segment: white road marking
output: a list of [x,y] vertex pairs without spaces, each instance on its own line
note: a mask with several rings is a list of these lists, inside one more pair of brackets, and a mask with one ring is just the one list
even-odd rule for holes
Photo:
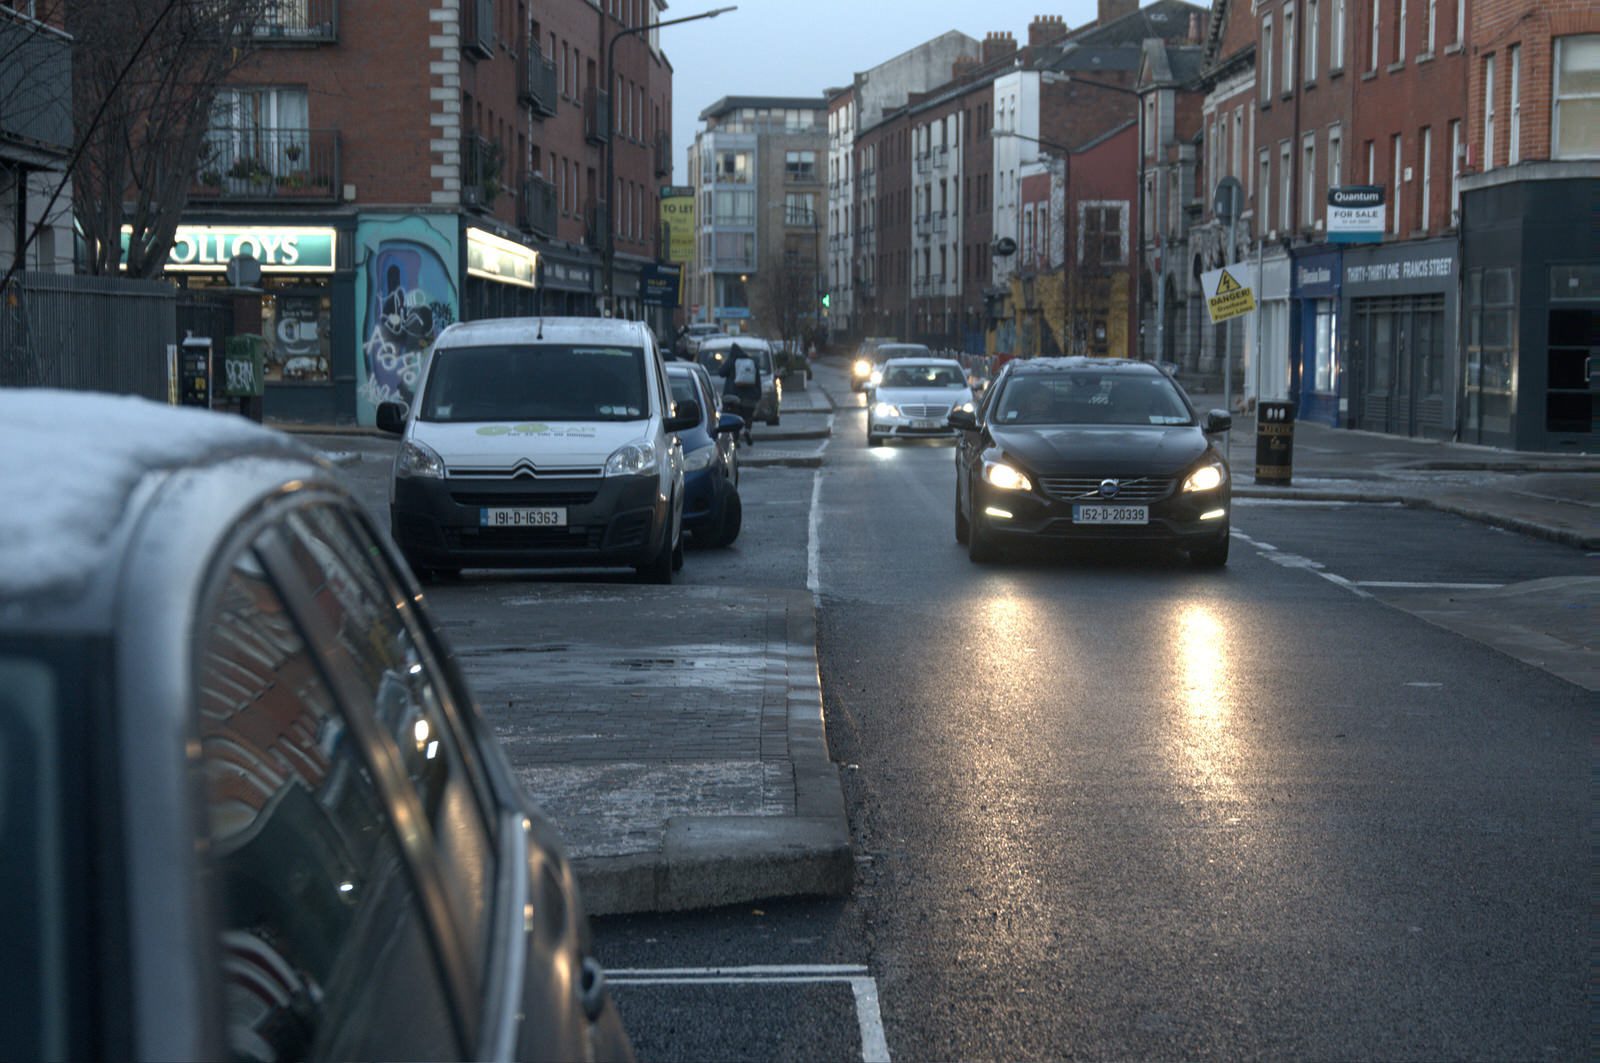
[[1355,582],[1355,586],[1391,589],[1426,589],[1449,590],[1492,590],[1504,588],[1504,584],[1496,583],[1474,583],[1364,580]]
[[[820,607],[820,522],[821,518],[820,499],[822,469],[819,465],[813,476],[813,485],[808,523],[807,564],[807,588],[812,594],[814,606]],[[819,457],[824,455],[832,438],[835,414],[828,414],[827,423],[828,434],[818,451]]]
[[665,986],[829,984],[848,984],[852,989],[862,1046],[862,1063],[891,1063],[880,1011],[876,981],[862,965],[757,965],[738,967],[727,967],[615,969],[608,972],[607,981],[611,986]]
[[1349,579],[1327,571],[1321,563],[1299,555],[1281,551],[1254,540],[1246,534],[1235,529],[1231,531],[1232,536],[1257,549],[1264,558],[1283,567],[1307,571],[1360,597],[1371,599],[1373,596]]

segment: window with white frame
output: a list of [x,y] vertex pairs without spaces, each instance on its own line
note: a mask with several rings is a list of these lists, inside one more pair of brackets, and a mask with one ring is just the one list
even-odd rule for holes
[[1257,181],[1258,211],[1264,228],[1270,218],[1270,153],[1264,148],[1258,152],[1258,177]]
[[1463,45],[1466,22],[1468,0],[1456,0],[1455,17],[1455,31],[1454,44],[1459,47]]
[[1127,262],[1126,216],[1128,205],[1126,201],[1083,201],[1078,204],[1078,243],[1076,251],[1078,264],[1107,265],[1121,265]]
[[1432,55],[1435,49],[1436,37],[1437,10],[1437,0],[1427,0],[1425,37],[1424,50],[1426,54]]
[[1600,158],[1600,34],[1557,37],[1555,44],[1555,92],[1552,145],[1552,158]]
[[1241,146],[1243,139],[1243,116],[1241,108],[1235,108],[1233,115],[1233,139],[1231,147],[1230,174],[1239,177],[1244,176],[1241,167]]
[[1450,132],[1450,162],[1451,178],[1450,191],[1451,217],[1450,222],[1452,227],[1459,225],[1460,203],[1460,195],[1459,184],[1462,166],[1463,146],[1461,135],[1461,120],[1451,120],[1449,124]]
[[1342,186],[1342,126],[1335,125],[1330,129],[1328,149],[1328,186],[1330,190]]
[[1395,134],[1392,138],[1391,145],[1392,163],[1391,232],[1397,236],[1401,231],[1401,195],[1403,174],[1402,161],[1402,134]]
[[1286,94],[1293,91],[1294,87],[1296,46],[1295,27],[1295,6],[1291,3],[1284,6],[1283,13],[1282,90]]
[[1395,45],[1396,43],[1394,62],[1402,62],[1406,55],[1406,33],[1408,17],[1408,0],[1397,0]]
[[1366,142],[1366,183],[1370,185],[1375,183],[1375,142],[1370,140]]
[[1318,71],[1319,19],[1319,0],[1306,0],[1305,51],[1304,65],[1306,82],[1315,82]]
[[1423,127],[1421,134],[1421,170],[1420,229],[1425,232],[1430,228],[1431,196],[1431,181],[1433,162],[1432,127]]
[[1346,0],[1333,0],[1330,51],[1330,70],[1341,70],[1344,65],[1344,60],[1346,25]]
[[1318,213],[1317,208],[1316,193],[1315,132],[1306,134],[1302,144],[1302,200],[1301,223],[1305,229],[1315,228]]
[[1273,89],[1273,45],[1274,41],[1272,16],[1268,15],[1262,19],[1261,41],[1262,73],[1260,84],[1260,95],[1262,102],[1267,103],[1271,101]]
[[1292,212],[1293,185],[1292,160],[1292,145],[1286,141],[1280,145],[1279,165],[1280,169],[1278,193],[1280,197],[1279,216],[1279,230],[1286,233],[1291,231],[1293,219]]
[[1369,50],[1369,71],[1377,71],[1380,50],[1381,0],[1371,0],[1371,12]]
[[1482,167],[1484,171],[1493,170],[1495,162],[1495,57],[1491,55],[1484,58],[1484,99],[1483,103],[1484,115],[1484,141]]
[[1508,76],[1509,102],[1508,125],[1508,165],[1518,164],[1520,153],[1520,45],[1512,45],[1508,50]]

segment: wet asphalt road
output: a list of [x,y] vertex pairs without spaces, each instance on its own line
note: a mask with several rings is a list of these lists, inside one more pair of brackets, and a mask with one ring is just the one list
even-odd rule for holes
[[[713,912],[597,920],[599,956],[620,980],[615,993],[642,1059],[860,1059],[872,1033],[846,971],[864,971],[876,995],[883,1042],[894,1059],[1147,1058],[1582,1058],[1587,1054],[1593,694],[1386,604],[1386,590],[1358,594],[1318,572],[1359,582],[1499,583],[1597,575],[1595,558],[1446,516],[1391,507],[1247,504],[1236,507],[1234,557],[1224,573],[1201,573],[1160,554],[1111,554],[974,567],[951,537],[951,449],[933,444],[865,449],[857,415],[841,410],[817,497],[820,654],[831,750],[842,768],[857,854],[858,888],[847,901],[766,903]],[[686,582],[804,586],[813,471],[767,468],[746,473],[746,530],[735,551],[689,555]],[[448,610],[450,586],[430,592]]]
[[[862,963],[875,979],[886,1043],[893,1058],[1579,1058],[1586,1052],[1592,694],[1346,588],[1284,558],[1305,559],[1351,581],[1502,583],[1597,573],[1583,553],[1435,514],[1375,506],[1240,505],[1233,526],[1271,551],[1238,540],[1225,573],[1193,572],[1177,558],[1130,553],[974,567],[951,536],[951,450],[934,444],[866,450],[850,414],[841,412],[819,495],[820,652],[831,747],[843,768],[860,877],[849,901],[761,905],[688,916],[603,920],[597,929],[604,961],[621,969]],[[644,1059],[835,1058],[860,1015],[843,992],[744,984],[623,988],[618,995]]]

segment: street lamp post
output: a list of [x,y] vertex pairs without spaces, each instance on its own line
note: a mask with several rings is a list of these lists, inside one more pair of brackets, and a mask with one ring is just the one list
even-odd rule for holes
[[[615,131],[612,121],[617,101],[608,103],[604,190],[607,204],[603,257],[605,311],[608,316],[615,314],[614,280],[616,219],[614,198],[615,188]],[[660,28],[715,17],[738,9],[735,5],[718,8],[702,13],[622,29],[613,35],[607,43],[604,75],[608,101],[615,87],[614,54],[616,43],[624,37],[642,34]]]

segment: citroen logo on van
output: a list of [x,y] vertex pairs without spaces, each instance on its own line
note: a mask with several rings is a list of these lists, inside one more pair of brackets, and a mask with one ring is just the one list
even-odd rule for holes
[[1118,493],[1120,489],[1120,482],[1115,479],[1105,479],[1100,482],[1099,489],[1100,496],[1104,498],[1114,498]]

